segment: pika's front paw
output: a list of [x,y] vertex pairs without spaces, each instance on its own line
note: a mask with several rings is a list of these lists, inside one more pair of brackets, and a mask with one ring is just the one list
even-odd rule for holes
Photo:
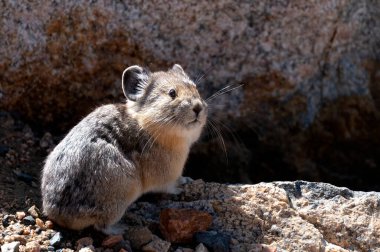
[[192,178],[188,177],[181,176],[178,180],[178,182],[177,180],[178,185],[183,185],[188,184],[194,181]]
[[181,194],[184,190],[183,189],[176,186],[172,186],[168,188],[167,188],[166,192],[172,194],[177,195]]

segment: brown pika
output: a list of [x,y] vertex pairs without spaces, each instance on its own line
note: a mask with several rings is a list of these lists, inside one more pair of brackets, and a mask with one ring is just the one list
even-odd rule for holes
[[52,220],[64,227],[77,230],[91,226],[105,233],[116,233],[121,232],[113,225],[120,220],[129,205],[146,192],[158,192],[179,193],[178,183],[180,183],[183,170],[191,145],[198,140],[207,117],[207,105],[198,92],[197,87],[184,71],[180,65],[176,64],[166,72],[150,72],[139,66],[131,66],[124,71],[122,77],[122,88],[127,100],[126,104],[112,104],[99,107],[76,125],[47,157],[43,170],[41,188],[43,200],[43,211]]

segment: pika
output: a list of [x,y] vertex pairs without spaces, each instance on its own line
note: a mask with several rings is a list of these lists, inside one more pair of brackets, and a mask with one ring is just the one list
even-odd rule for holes
[[139,66],[132,66],[125,69],[122,75],[122,89],[127,101],[125,104],[112,104],[99,107],[78,123],[64,138],[47,157],[43,168],[41,186],[43,212],[49,218],[61,226],[71,229],[78,230],[91,226],[107,234],[120,232],[116,224],[124,214],[129,205],[146,192],[180,193],[178,186],[191,145],[198,140],[207,117],[207,104],[201,97],[194,83],[179,65],[175,64],[169,71],[150,72]]

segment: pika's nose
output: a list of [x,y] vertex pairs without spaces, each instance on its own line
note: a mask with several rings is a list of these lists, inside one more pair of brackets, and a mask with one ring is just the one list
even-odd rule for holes
[[200,103],[198,103],[194,105],[193,110],[197,117],[198,117],[199,114],[202,110],[203,109]]

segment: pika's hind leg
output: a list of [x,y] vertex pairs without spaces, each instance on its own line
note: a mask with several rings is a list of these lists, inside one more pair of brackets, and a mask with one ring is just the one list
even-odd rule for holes
[[118,222],[121,218],[123,216],[124,212],[122,214],[118,214],[120,215],[116,217],[118,218],[114,218],[111,220],[99,221],[95,224],[94,225],[94,229],[100,231],[105,234],[110,235],[123,234],[127,227],[125,224],[118,223]]

